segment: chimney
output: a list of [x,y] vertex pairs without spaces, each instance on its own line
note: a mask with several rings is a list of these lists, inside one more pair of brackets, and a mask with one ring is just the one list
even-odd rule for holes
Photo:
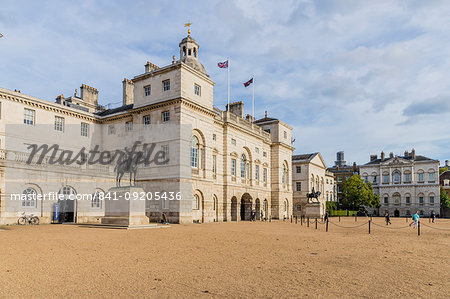
[[376,155],[371,155],[370,157],[370,161],[373,161],[377,159],[377,155],[375,154]]
[[413,160],[414,159],[416,158],[415,149],[413,148],[411,152],[411,156]]
[[404,157],[408,157],[409,155],[408,151],[406,150],[405,149],[404,156]]
[[445,160],[445,165],[446,167],[450,167],[450,161],[449,160]]
[[253,123],[255,121],[255,117],[249,114],[246,115],[246,120]]
[[151,72],[157,69],[159,69],[159,67],[155,65],[148,61],[147,62],[145,66],[145,73]]
[[389,157],[391,158],[395,157],[394,156],[393,152],[390,152]]
[[227,111],[229,111],[234,114],[242,118],[243,118],[244,112],[244,105],[242,101],[237,101],[239,102],[234,102],[226,105]]
[[357,171],[357,167],[356,162],[353,162],[353,173],[355,174]]
[[97,89],[84,84],[83,83],[80,89],[81,89],[81,99],[85,102],[91,104],[95,106],[98,106],[98,91]]
[[133,102],[134,83],[130,80],[126,78],[124,78],[123,82],[122,80],[123,88],[123,106],[131,104],[133,104],[134,100]]
[[385,154],[383,150],[381,153],[380,159],[381,158],[382,161],[385,160]]
[[64,100],[64,96],[65,95],[61,94],[57,96],[55,100],[55,102],[59,104],[63,104]]

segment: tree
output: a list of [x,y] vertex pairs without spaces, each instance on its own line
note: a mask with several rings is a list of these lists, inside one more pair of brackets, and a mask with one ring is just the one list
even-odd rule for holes
[[358,209],[362,206],[376,207],[377,209],[380,205],[379,196],[374,194],[372,184],[369,182],[365,183],[363,179],[358,175],[354,175],[343,182],[343,187],[344,203],[348,206],[354,209]]
[[439,168],[439,175],[440,175],[444,172],[449,170],[449,168],[447,167],[443,167]]
[[450,206],[450,198],[446,191],[441,187],[440,188],[440,204],[442,208],[449,208]]

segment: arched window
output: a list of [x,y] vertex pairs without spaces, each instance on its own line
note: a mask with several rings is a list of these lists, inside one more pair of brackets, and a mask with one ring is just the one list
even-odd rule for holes
[[64,187],[60,189],[59,194],[60,194],[64,195],[64,199],[74,199],[73,195],[77,194],[76,193],[74,189],[72,187],[68,186],[64,186]]
[[284,212],[288,211],[287,210],[287,202],[285,199],[284,204]]
[[215,211],[216,210],[217,200],[215,196],[213,196],[213,210]]
[[183,46],[183,56],[186,56],[186,48],[187,47]]
[[246,158],[244,154],[242,154],[241,159],[241,178],[245,178],[246,174]]
[[34,207],[36,203],[36,197],[37,193],[35,189],[32,188],[28,188],[23,191],[23,195],[22,206],[30,207]]
[[285,184],[287,181],[287,168],[285,164],[283,164],[282,180],[282,184]]
[[393,179],[394,183],[400,183],[400,173],[397,171],[396,170],[393,174]]
[[193,56],[196,57],[197,57],[197,51],[195,47],[193,49]]
[[199,152],[199,142],[197,137],[195,136],[192,137],[191,154],[191,167],[193,167],[198,168],[199,162],[198,156]]
[[199,197],[196,193],[193,197],[193,209],[198,210],[199,208]]

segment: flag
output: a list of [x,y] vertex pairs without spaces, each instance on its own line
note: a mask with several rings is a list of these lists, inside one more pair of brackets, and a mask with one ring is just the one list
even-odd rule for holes
[[227,60],[223,62],[219,62],[218,65],[219,68],[228,68],[228,60]]
[[253,83],[253,78],[250,79],[250,80],[244,83],[243,82],[244,87],[248,87],[249,85]]
[[293,138],[292,140],[291,138],[291,143],[293,146],[294,142],[295,144],[296,138]]

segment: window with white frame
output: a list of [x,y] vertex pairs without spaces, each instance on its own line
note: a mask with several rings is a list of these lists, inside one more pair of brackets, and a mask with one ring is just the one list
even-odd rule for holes
[[338,176],[337,179],[338,182],[342,182],[342,177],[340,176]]
[[59,131],[63,132],[64,130],[64,119],[63,117],[55,116],[54,130]]
[[389,174],[383,174],[383,183],[385,184],[389,183]]
[[170,80],[164,80],[163,82],[162,80],[163,87],[163,91],[169,91],[170,89]]
[[[169,198],[168,200],[167,196],[162,196],[161,199],[161,205],[162,209],[169,209]],[[160,192],[164,194],[167,192]]]
[[434,205],[435,201],[435,199],[434,195],[430,195],[429,197],[429,201],[430,205]]
[[161,146],[161,150],[163,154],[162,166],[163,165],[168,165],[169,161],[169,145],[163,145]]
[[422,172],[418,173],[418,182],[424,182],[424,174],[425,173]]
[[23,195],[22,206],[27,207],[35,207],[37,194],[36,190],[32,188],[28,188],[23,191]]
[[133,123],[132,121],[129,121],[125,122],[125,131],[127,132],[131,132],[133,129]]
[[198,164],[199,158],[198,160],[199,148],[199,142],[197,137],[195,136],[192,137],[191,146],[191,167],[198,168]]
[[148,85],[144,87],[144,95],[146,96],[150,96],[151,94],[151,85]]
[[246,176],[246,158],[244,154],[242,154],[241,157],[241,162],[240,166],[241,172],[241,178],[245,178]]
[[197,84],[194,84],[194,94],[200,96],[201,94],[201,86]]
[[170,119],[170,113],[169,111],[166,111],[162,112],[162,121],[164,122],[168,122]]
[[301,182],[296,182],[296,191],[301,191]]
[[264,168],[263,171],[263,182],[266,183],[267,181],[267,168]]
[[236,175],[236,159],[231,159],[231,175],[234,176]]
[[193,208],[194,210],[198,210],[199,208],[199,197],[196,193],[193,197]]
[[151,124],[151,120],[150,115],[145,115],[144,117],[143,115],[143,120],[144,126],[149,126]]
[[214,155],[212,157],[212,170],[213,174],[216,174],[217,172],[217,157],[218,156]]
[[81,136],[88,137],[89,135],[89,124],[87,123],[83,123],[82,121],[81,126]]
[[24,108],[24,124],[30,125],[34,125],[35,123],[35,111],[30,109]]
[[400,183],[400,173],[396,171],[396,172],[393,173],[393,179],[394,183],[398,183],[396,184]]
[[103,192],[99,191],[97,191],[92,195],[91,206],[93,208],[101,208],[101,199],[99,199],[103,196]]
[[259,181],[259,165],[255,165],[255,180]]
[[405,172],[404,177],[405,184],[406,183],[410,183],[411,181],[411,174],[409,172]]
[[113,125],[108,125],[108,135],[114,135],[115,133],[115,126]]
[[432,182],[435,180],[435,173],[434,172],[430,172],[429,175],[429,181]]

